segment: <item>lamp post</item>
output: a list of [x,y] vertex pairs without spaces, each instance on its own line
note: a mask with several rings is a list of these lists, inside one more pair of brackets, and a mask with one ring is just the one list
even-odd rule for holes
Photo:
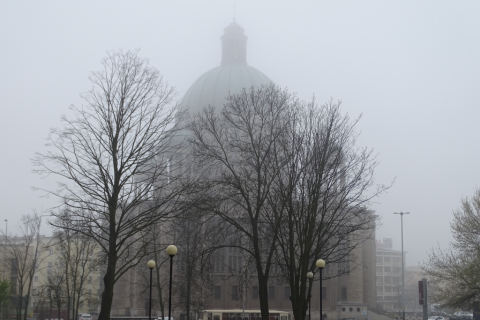
[[401,258],[402,264],[402,297],[401,301],[402,315],[402,319],[405,320],[405,300],[404,302],[405,296],[405,285],[404,266],[404,259],[403,240],[403,215],[406,214],[411,214],[408,212],[398,212],[400,213],[395,212],[394,214],[399,214],[401,217],[401,250],[402,260]]
[[309,292],[308,297],[309,313],[309,320],[311,320],[311,288],[312,280],[311,280],[314,276],[312,272],[308,272],[307,275],[308,280],[309,278]]
[[4,220],[6,225],[5,238],[4,256],[4,260],[3,275],[3,280],[5,279],[5,275],[6,263],[5,265],[6,257],[6,252],[8,232],[8,219],[6,219]]
[[323,320],[322,311],[322,298],[323,300],[322,293],[323,289],[322,284],[322,271],[325,266],[325,262],[323,259],[319,259],[316,261],[316,265],[319,269],[320,273],[320,320]]
[[171,320],[171,302],[172,284],[172,280],[173,262],[173,258],[177,253],[177,247],[174,245],[169,245],[166,250],[168,255],[170,256],[170,274],[169,293],[169,305],[168,320]]
[[152,299],[152,272],[156,265],[155,261],[151,260],[149,261],[148,261],[147,265],[150,270],[150,282],[149,286],[150,290],[149,295],[149,320],[151,320]]

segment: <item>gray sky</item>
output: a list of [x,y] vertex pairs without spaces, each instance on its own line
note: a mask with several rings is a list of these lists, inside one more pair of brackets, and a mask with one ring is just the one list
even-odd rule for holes
[[[243,27],[248,38],[246,63],[260,70],[282,87],[287,87],[305,100],[315,94],[319,102],[341,99],[344,111],[355,117],[363,115],[358,127],[362,132],[358,145],[373,147],[381,162],[377,172],[377,183],[389,183],[396,178],[393,188],[378,200],[373,209],[382,217],[382,226],[377,232],[377,238],[390,237],[394,239],[394,248],[400,248],[400,218],[394,211],[411,211],[404,219],[404,244],[407,254],[407,265],[414,265],[425,258],[425,252],[438,244],[446,246],[451,239],[449,227],[452,210],[459,207],[460,198],[471,195],[478,185],[480,154],[476,141],[480,135],[480,1],[240,1],[236,2],[236,21]],[[98,70],[107,50],[138,48],[177,90],[179,100],[194,81],[203,73],[220,64],[220,37],[225,27],[233,20],[233,1],[196,1],[4,1],[0,2],[0,137],[2,152],[0,167],[0,219],[9,219],[9,231],[20,214],[52,206],[57,200],[40,198],[41,193],[30,191],[32,186],[53,187],[52,179],[41,180],[33,174],[30,160],[36,151],[42,151],[49,128],[59,124],[60,115],[68,112],[69,104],[80,104],[79,93],[91,89],[87,77],[91,71]]]

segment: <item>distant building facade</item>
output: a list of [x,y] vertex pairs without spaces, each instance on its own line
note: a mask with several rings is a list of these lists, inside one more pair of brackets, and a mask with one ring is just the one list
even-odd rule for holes
[[393,242],[391,238],[385,238],[382,240],[376,240],[376,283],[377,305],[387,311],[400,310],[402,289],[402,252],[398,250],[393,250],[392,247]]

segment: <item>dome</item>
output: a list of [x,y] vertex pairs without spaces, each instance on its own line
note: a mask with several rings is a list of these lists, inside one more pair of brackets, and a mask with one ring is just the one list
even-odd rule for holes
[[213,106],[218,109],[222,107],[228,95],[238,93],[244,88],[249,88],[253,86],[258,86],[270,84],[272,82],[268,77],[258,70],[245,64],[230,64],[217,67],[207,72],[198,78],[189,89],[182,100],[182,105],[188,108],[191,115],[200,111],[205,107],[209,105]]
[[253,86],[269,85],[272,81],[267,76],[255,68],[248,66],[246,62],[246,46],[247,38],[244,34],[244,29],[235,22],[233,22],[224,29],[224,33],[221,38],[222,44],[222,58],[221,65],[205,73],[196,80],[188,90],[182,100],[182,105],[188,110],[190,115],[200,112],[205,107],[209,105],[213,106],[218,109],[222,107],[225,102],[228,95],[239,93],[244,88],[248,89]]

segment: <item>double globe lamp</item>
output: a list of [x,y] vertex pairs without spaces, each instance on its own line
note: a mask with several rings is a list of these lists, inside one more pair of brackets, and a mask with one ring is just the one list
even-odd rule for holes
[[[172,319],[171,318],[171,304],[172,282],[173,262],[173,258],[177,253],[177,247],[174,245],[169,245],[166,250],[167,253],[170,257],[170,273],[169,294],[169,303],[168,320]],[[151,320],[152,298],[152,272],[156,265],[155,261],[151,260],[147,262],[147,266],[150,270],[150,280],[149,307],[149,320]]]
[[[172,319],[171,318],[171,300],[172,284],[173,262],[173,257],[177,254],[178,250],[175,245],[169,245],[166,250],[168,255],[170,256],[170,271],[169,294],[169,305],[168,320]],[[322,298],[323,300],[322,293],[322,271],[325,266],[325,262],[323,259],[319,259],[316,261],[316,265],[320,272],[320,320],[322,320]],[[149,320],[151,320],[151,314],[152,292],[152,272],[156,265],[155,261],[151,260],[146,264],[150,270],[150,286],[149,309]],[[314,275],[312,272],[308,272],[307,275],[308,280],[313,279]],[[311,319],[310,294],[309,295],[309,319]]]

